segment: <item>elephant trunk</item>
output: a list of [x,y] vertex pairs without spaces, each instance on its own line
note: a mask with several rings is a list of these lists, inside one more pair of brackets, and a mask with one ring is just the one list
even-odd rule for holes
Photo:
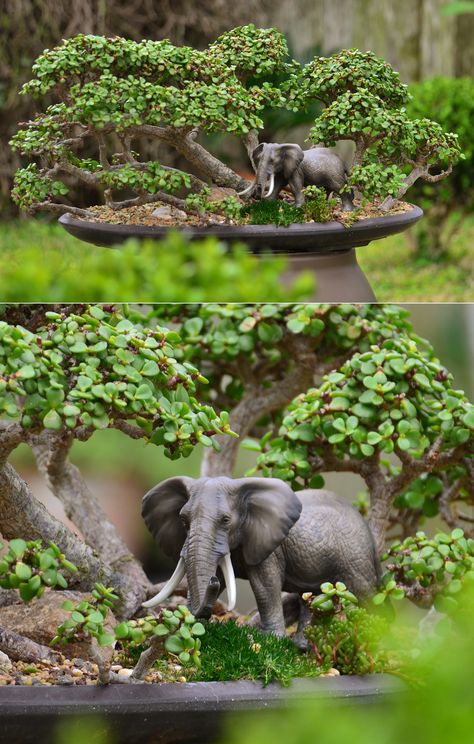
[[274,174],[269,172],[269,163],[270,153],[265,147],[262,153],[257,169],[254,194],[257,198],[264,198],[268,180]]

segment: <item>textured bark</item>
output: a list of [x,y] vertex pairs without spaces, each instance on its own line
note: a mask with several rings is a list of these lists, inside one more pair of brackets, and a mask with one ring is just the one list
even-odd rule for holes
[[144,678],[154,663],[162,655],[163,647],[163,639],[157,636],[153,636],[151,639],[149,648],[142,652],[136,664],[130,677],[130,682],[134,682],[145,679]]
[[221,475],[231,476],[234,468],[237,455],[241,440],[249,433],[258,421],[264,415],[288,405],[298,394],[305,391],[313,384],[315,375],[317,371],[315,353],[312,347],[313,342],[312,338],[290,334],[286,339],[286,347],[295,362],[295,367],[280,380],[267,387],[261,381],[249,382],[245,385],[244,396],[232,412],[230,416],[230,428],[238,434],[240,438],[233,438],[226,436],[216,437],[221,448],[220,453],[210,448],[206,449],[202,462],[201,477],[213,477]]
[[90,548],[64,525],[52,516],[46,509],[33,495],[28,485],[20,477],[11,465],[7,463],[0,472],[0,530],[5,539],[12,539],[20,536],[26,540],[34,540],[41,539],[46,542],[53,541],[78,569],[78,573],[72,575],[70,583],[84,590],[90,590],[97,581],[107,582],[109,577],[108,573]]
[[35,454],[39,469],[43,473],[52,492],[63,504],[67,515],[81,532],[86,542],[97,554],[102,564],[106,565],[114,576],[113,585],[121,594],[126,615],[133,614],[145,599],[150,584],[141,566],[132,554],[103,510],[96,496],[91,492],[77,467],[67,459],[72,440],[55,436],[48,432],[44,432],[32,442],[32,448]]
[[0,627],[0,650],[7,654],[13,660],[19,660],[29,662],[49,661],[54,662],[58,660],[58,655],[45,646],[37,643],[14,632]]

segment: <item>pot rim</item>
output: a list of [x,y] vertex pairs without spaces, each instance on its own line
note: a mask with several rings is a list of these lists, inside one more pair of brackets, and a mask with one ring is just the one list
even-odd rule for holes
[[140,713],[146,710],[149,714],[174,711],[219,712],[254,710],[259,708],[278,707],[292,701],[308,699],[358,699],[365,702],[371,699],[402,693],[407,688],[399,679],[387,674],[372,674],[364,676],[344,675],[333,677],[295,678],[288,688],[274,681],[265,687],[261,681],[241,680],[237,681],[140,684],[112,684],[105,686],[54,685],[49,687],[6,686],[2,688],[0,698],[0,713],[2,720],[18,715],[27,708],[29,713],[44,717],[86,712],[93,706],[94,712],[110,715],[120,712]]
[[[59,216],[59,222],[68,232],[83,240],[101,245],[112,245],[130,238],[142,238],[159,239],[165,237],[170,231],[177,230],[185,236],[193,240],[202,239],[211,236],[227,241],[240,241],[247,242],[251,250],[257,253],[269,247],[273,253],[288,253],[309,252],[324,253],[347,250],[407,229],[423,217],[423,209],[411,204],[411,208],[403,212],[390,215],[362,220],[347,228],[339,222],[334,221],[325,223],[295,223],[285,227],[270,225],[211,225],[202,227],[186,225],[155,226],[104,223],[91,221],[76,217],[69,212]],[[291,247],[292,240],[295,247]]]

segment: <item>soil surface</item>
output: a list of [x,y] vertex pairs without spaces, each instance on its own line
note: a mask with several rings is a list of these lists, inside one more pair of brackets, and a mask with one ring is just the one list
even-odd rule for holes
[[[99,205],[87,208],[94,216],[92,221],[109,224],[136,225],[155,227],[170,227],[193,226],[201,227],[227,224],[231,225],[246,224],[245,220],[239,223],[216,214],[204,218],[194,214],[187,214],[181,210],[159,202],[151,204],[130,207],[119,210],[115,210],[107,206]],[[343,212],[339,205],[331,208],[331,221],[339,221],[347,227],[356,222],[372,218],[389,216],[403,213],[412,209],[412,205],[405,202],[398,202],[390,211],[382,211],[378,205],[367,205],[363,207],[355,200],[356,212]],[[305,224],[318,224],[311,220],[307,220]],[[86,221],[91,221],[89,217]]]

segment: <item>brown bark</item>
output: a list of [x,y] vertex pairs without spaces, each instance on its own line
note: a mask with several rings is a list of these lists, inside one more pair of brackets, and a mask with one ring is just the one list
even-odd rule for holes
[[122,614],[129,616],[134,614],[146,597],[150,584],[141,566],[132,554],[103,510],[97,498],[89,489],[78,468],[69,461],[68,454],[73,439],[44,432],[32,441],[32,448],[38,463],[39,470],[43,473],[52,492],[63,504],[67,515],[81,532],[86,542],[97,554],[102,564],[106,565],[114,576],[113,584],[122,596]]
[[305,391],[313,384],[316,371],[316,359],[314,350],[311,345],[315,342],[310,338],[288,334],[286,341],[286,347],[295,362],[295,366],[286,374],[282,380],[273,382],[270,387],[266,387],[263,381],[249,379],[245,385],[245,392],[243,397],[231,413],[230,420],[230,428],[238,434],[240,438],[233,438],[226,436],[216,437],[221,448],[219,453],[209,447],[205,452],[200,473],[204,477],[212,477],[222,475],[231,476],[235,463],[241,439],[249,433],[260,418],[266,414],[278,410],[287,405],[300,393]]
[[19,660],[29,662],[36,662],[45,661],[56,662],[58,659],[58,654],[52,651],[48,648],[14,632],[0,627],[0,650],[7,654],[13,660]]

